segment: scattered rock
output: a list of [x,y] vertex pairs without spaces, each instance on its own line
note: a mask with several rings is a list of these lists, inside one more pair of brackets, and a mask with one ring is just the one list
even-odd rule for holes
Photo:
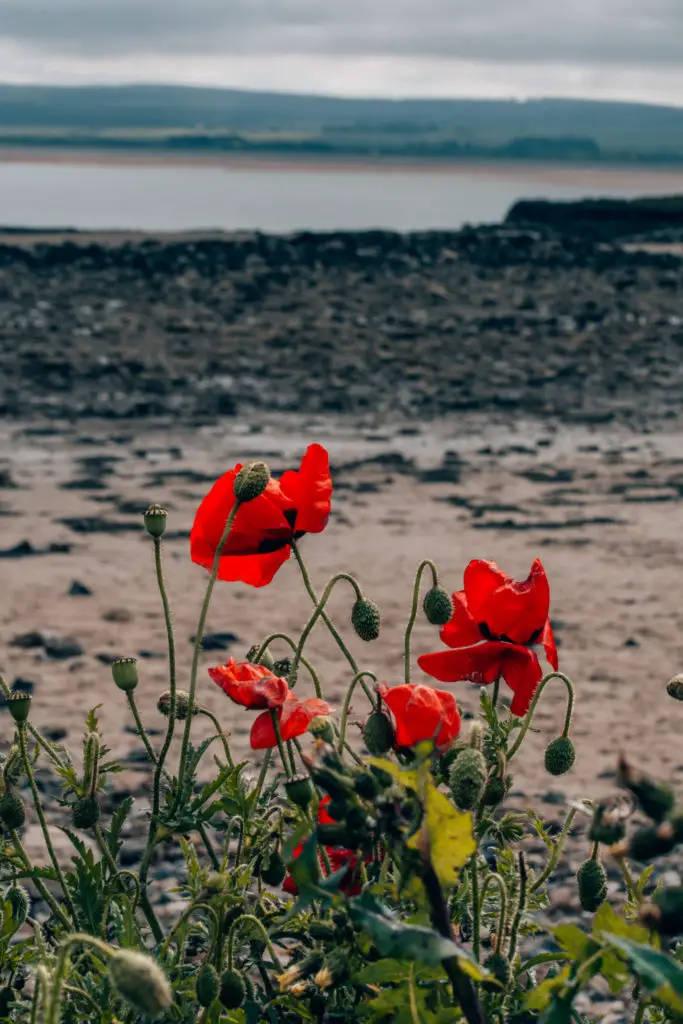
[[68,596],[92,596],[93,592],[87,585],[78,580],[73,580],[67,592]]
[[[205,633],[202,639],[202,649],[206,651],[220,651],[229,649],[234,644],[239,642],[239,637],[235,634],[231,632],[216,632],[212,633]],[[190,636],[190,643],[194,645],[196,641],[196,636]]]
[[124,624],[130,622],[133,616],[129,609],[125,608],[114,608],[107,611],[102,614],[102,620],[107,622]]
[[74,639],[69,637],[61,637],[51,632],[31,631],[24,634],[17,635],[10,640],[10,646],[18,647],[24,649],[34,649],[42,647],[48,657],[59,659],[65,659],[78,656],[84,653],[83,647]]
[[16,558],[52,554],[69,554],[73,546],[67,543],[57,542],[50,543],[47,547],[42,548],[36,547],[30,540],[24,540],[9,548],[0,549],[0,558]]
[[111,520],[98,516],[78,516],[76,517],[67,517],[57,520],[62,524],[67,526],[76,533],[84,534],[103,533],[118,533],[136,531],[140,531],[140,525],[129,521]]

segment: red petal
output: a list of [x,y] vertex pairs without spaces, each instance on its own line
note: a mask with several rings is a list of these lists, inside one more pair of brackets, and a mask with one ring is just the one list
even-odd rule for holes
[[[221,557],[219,566],[218,579],[225,581],[242,582],[257,588],[265,586],[271,582],[279,568],[290,558],[292,548],[288,545],[267,554],[243,555],[225,555]],[[211,568],[213,559],[207,568]]]
[[429,675],[443,682],[451,682],[465,680],[480,684],[487,684],[495,681],[501,675],[501,657],[513,645],[497,642],[485,642],[468,647],[422,655],[418,659],[418,665]]
[[283,493],[297,511],[297,515],[294,527],[296,532],[318,533],[325,529],[330,513],[333,486],[329,470],[329,456],[325,448],[317,443],[309,446],[302,459],[299,471],[286,471],[280,479],[280,486]]
[[528,644],[537,640],[547,621],[550,601],[549,585],[542,563],[537,559],[533,564],[528,579],[523,582],[517,582],[507,575],[493,562],[474,560],[465,569],[465,589],[469,613],[477,624],[485,624],[494,636],[504,636],[519,644]]
[[330,714],[331,709],[325,701],[315,698],[308,699],[301,702],[297,700],[291,702],[288,697],[279,713],[281,734],[283,741],[295,738],[305,733],[312,720],[317,716],[326,716]]
[[446,645],[453,648],[470,646],[480,641],[482,636],[477,624],[472,617],[468,609],[467,601],[464,590],[453,594],[454,611],[451,620],[440,630],[440,638]]
[[553,669],[557,671],[559,666],[559,662],[557,649],[551,625],[548,619],[540,639],[540,642],[544,647],[547,659]]
[[512,690],[514,694],[510,709],[512,714],[522,718],[527,712],[534,694],[543,675],[537,656],[531,649],[519,646],[507,645],[508,651],[502,662],[502,674],[505,681]]
[[[269,749],[277,746],[277,739],[269,711],[263,711],[254,721],[250,733],[250,745],[252,749]],[[276,713],[281,714],[281,710]]]
[[448,746],[459,732],[460,718],[455,700],[451,694],[420,684],[403,684],[392,688],[380,685],[379,693],[391,711],[395,722],[395,741],[397,747],[409,747],[427,739],[435,739],[439,747]]
[[226,664],[208,670],[210,678],[237,704],[253,710],[260,710],[281,706],[290,693],[286,679],[274,676],[272,672],[264,666],[247,663],[237,664],[232,657]]

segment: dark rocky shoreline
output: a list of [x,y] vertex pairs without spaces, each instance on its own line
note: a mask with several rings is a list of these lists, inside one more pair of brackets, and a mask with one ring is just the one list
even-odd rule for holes
[[506,416],[534,416],[578,423],[624,422],[639,427],[678,417],[683,373],[682,259],[677,255],[636,249],[593,237],[562,234],[550,226],[507,226],[402,235],[384,231],[268,236],[256,233],[173,237],[0,234],[0,415],[11,418],[171,418],[189,427],[237,414],[255,417],[262,410],[330,415],[349,414],[369,422],[405,418],[428,419],[466,410]]

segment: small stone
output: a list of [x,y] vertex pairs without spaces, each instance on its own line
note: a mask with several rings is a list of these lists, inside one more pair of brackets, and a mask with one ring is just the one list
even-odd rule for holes
[[67,596],[92,596],[93,592],[87,585],[78,580],[73,580],[67,592]]

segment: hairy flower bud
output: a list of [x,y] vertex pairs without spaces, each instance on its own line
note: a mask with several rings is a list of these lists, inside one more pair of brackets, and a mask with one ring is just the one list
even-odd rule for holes
[[116,949],[109,960],[109,971],[112,983],[117,992],[135,1009],[152,1017],[157,1017],[172,1006],[173,1000],[171,988],[164,973],[155,961],[148,955],[129,949]]
[[92,827],[98,822],[100,815],[100,809],[97,800],[90,796],[85,796],[77,801],[72,808],[72,823],[75,828],[82,829],[87,829]]
[[8,889],[3,900],[10,904],[13,921],[18,925],[24,924],[28,917],[31,907],[31,901],[28,891],[22,886],[18,885],[14,885]]
[[22,723],[28,719],[31,702],[31,695],[25,692],[17,690],[10,693],[7,699],[7,705],[11,715],[15,722]]
[[[176,690],[175,715],[175,719],[179,721],[184,721],[188,716],[190,704],[190,696],[186,691]],[[159,697],[157,703],[157,708],[161,714],[168,718],[171,713],[171,695],[170,691],[164,691]],[[195,703],[192,714],[196,715],[199,709]]]
[[312,921],[308,927],[308,932],[311,938],[328,942],[335,940],[337,936],[337,928],[335,924],[331,922],[321,921]]
[[595,912],[604,901],[607,895],[607,879],[605,869],[598,859],[589,859],[582,864],[577,872],[577,877],[580,903],[583,910],[589,912]]
[[601,802],[596,808],[589,832],[589,838],[594,842],[598,842],[610,847],[624,838],[625,832],[624,815],[616,808],[608,808]]
[[509,775],[504,778],[498,774],[494,774],[487,780],[482,798],[483,805],[490,807],[496,807],[503,801],[512,783],[512,776]]
[[226,1009],[237,1009],[243,1004],[246,994],[246,989],[244,980],[241,974],[237,971],[228,969],[223,972],[220,981],[219,1000]]
[[683,674],[677,674],[671,678],[667,684],[666,689],[669,696],[676,700],[683,701]]
[[152,537],[157,539],[163,536],[166,529],[168,511],[159,504],[154,503],[147,508],[144,514],[144,524],[148,534]]
[[205,963],[200,969],[197,974],[196,983],[196,994],[199,1005],[205,1008],[208,1007],[218,998],[220,990],[220,981],[215,967],[209,963]]
[[334,799],[345,799],[352,791],[352,781],[331,769],[321,766],[313,769],[312,776],[314,783],[326,793]]
[[314,982],[319,988],[324,989],[329,988],[333,985],[339,985],[349,977],[350,972],[348,956],[343,949],[338,948],[332,950],[326,958],[321,969],[317,973],[314,978]]
[[384,712],[375,711],[368,717],[363,730],[363,740],[368,751],[375,756],[380,756],[391,750],[394,744],[394,730],[390,719]]
[[652,896],[651,901],[642,905],[639,916],[642,924],[662,935],[669,937],[674,937],[683,933],[683,890],[679,887],[669,887],[656,890]]
[[373,602],[366,598],[362,597],[355,602],[352,609],[351,621],[356,634],[364,641],[372,641],[378,638],[380,630],[380,611],[377,605]]
[[263,651],[256,662],[256,659],[262,646],[257,644],[252,646],[247,653],[245,660],[253,664],[257,663],[262,665],[273,670],[275,662],[268,648]]
[[309,732],[317,739],[321,740],[326,743],[331,744],[334,742],[335,736],[334,728],[329,718],[325,716],[317,716],[311,720],[309,727]]
[[423,603],[423,609],[428,620],[431,624],[441,626],[449,622],[453,614],[454,608],[452,597],[442,586],[434,586],[426,594]]
[[6,829],[11,830],[16,830],[22,827],[25,821],[25,807],[21,798],[14,792],[8,791],[0,799],[0,820]]
[[485,988],[492,991],[500,991],[500,986],[505,989],[509,986],[512,976],[512,972],[510,962],[506,956],[499,952],[492,952],[484,961],[483,965],[495,980],[483,983]]
[[474,748],[467,748],[460,753],[453,765],[449,777],[449,784],[456,806],[463,811],[471,810],[476,807],[482,797],[485,788],[487,769],[485,760],[481,752]]
[[313,786],[308,776],[299,776],[290,780],[285,783],[285,789],[288,799],[298,807],[305,808],[310,804],[314,794]]
[[641,772],[633,767],[622,757],[619,762],[618,771],[618,780],[620,784],[631,792],[638,802],[644,813],[655,822],[660,822],[670,813],[674,806],[675,799],[673,790],[668,784],[657,783]]
[[380,793],[380,786],[375,776],[370,772],[360,772],[354,776],[353,784],[355,791],[361,798],[368,800],[372,800]]
[[270,470],[265,462],[259,461],[244,465],[236,476],[233,487],[234,495],[239,502],[244,503],[251,501],[263,494],[270,480]]
[[268,885],[275,887],[280,886],[284,881],[286,874],[286,867],[283,859],[277,851],[272,851],[269,856],[269,861],[267,867],[262,867],[260,875],[261,879]]
[[547,772],[555,776],[559,776],[568,772],[574,764],[576,755],[574,745],[570,738],[566,736],[560,736],[551,742],[546,749],[545,754],[545,767]]
[[137,666],[137,659],[131,657],[115,659],[111,665],[112,676],[115,684],[119,689],[125,692],[133,691],[137,686],[139,680]]

